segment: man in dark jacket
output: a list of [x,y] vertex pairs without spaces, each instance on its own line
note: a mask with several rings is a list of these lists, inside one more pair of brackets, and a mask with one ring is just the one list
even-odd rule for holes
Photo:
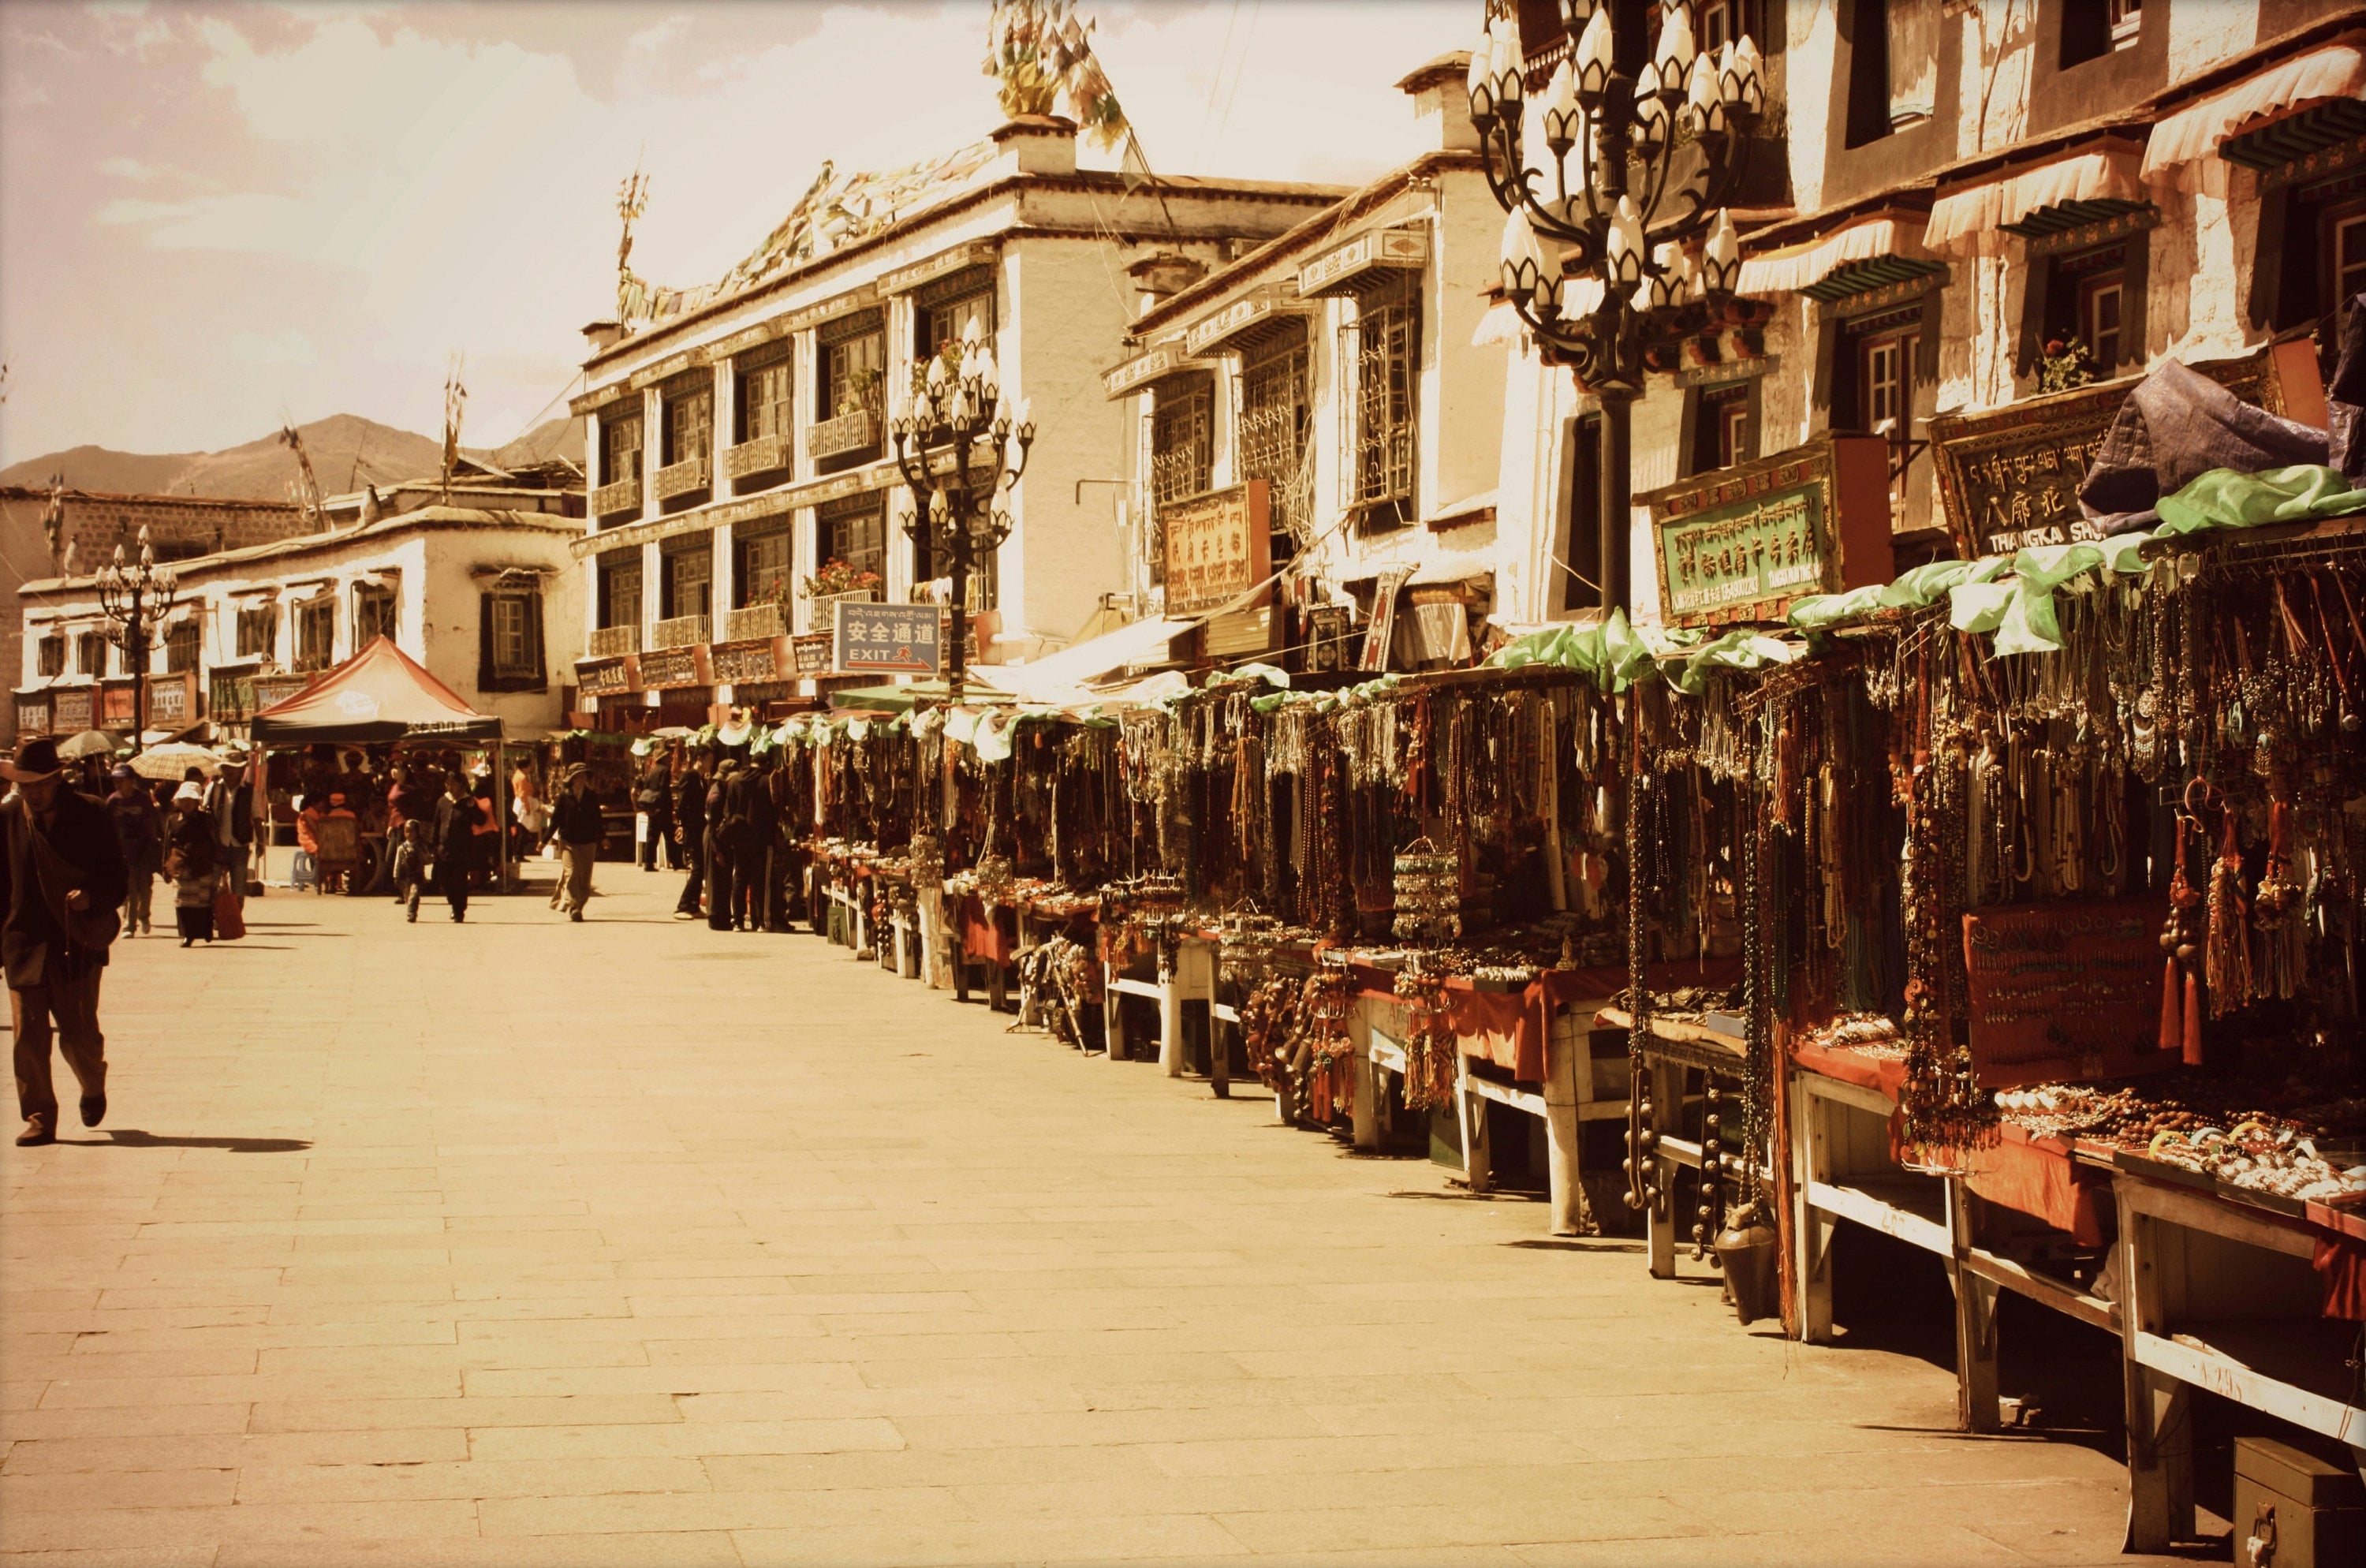
[[735,879],[739,925],[749,931],[769,929],[772,893],[772,848],[777,834],[777,815],[771,797],[769,770],[753,761],[734,782],[737,795],[735,815],[740,821],[738,872]]
[[101,977],[129,883],[118,839],[106,807],[67,786],[53,741],[36,739],[24,745],[0,773],[17,785],[17,798],[0,807],[0,957],[12,1003],[15,1077],[25,1128],[16,1141],[22,1146],[54,1143],[58,1115],[51,1060],[52,1037],[81,1087],[80,1113],[84,1126],[96,1126],[105,1116],[107,1066],[97,1013]]
[[645,873],[659,869],[661,862],[667,869],[678,869],[679,860],[671,843],[672,792],[665,752],[653,755],[636,784],[634,799],[635,809],[647,818],[646,833],[638,845],[638,863]]
[[456,769],[446,776],[445,795],[436,805],[431,840],[434,855],[434,874],[436,888],[447,899],[453,922],[464,922],[468,900],[468,874],[477,858],[478,828],[483,818],[464,773]]
[[688,875],[675,913],[682,918],[694,918],[700,913],[700,898],[704,878],[704,855],[706,825],[705,804],[709,784],[705,775],[706,759],[703,752],[693,752],[687,769],[677,783],[674,798],[673,836]]
[[560,848],[562,876],[560,904],[573,922],[581,922],[592,891],[592,867],[605,830],[604,811],[591,790],[587,768],[580,763],[569,768],[563,778],[562,792],[553,810],[553,829]]
[[728,758],[719,763],[705,802],[706,819],[707,920],[711,930],[727,931],[733,928],[736,908],[735,880],[738,866],[737,852],[742,819],[734,816],[734,784],[740,764]]

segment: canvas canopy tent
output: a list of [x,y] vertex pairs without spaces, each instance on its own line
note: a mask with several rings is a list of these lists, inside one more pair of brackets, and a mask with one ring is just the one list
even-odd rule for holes
[[254,716],[249,731],[257,745],[283,747],[317,743],[364,744],[434,738],[459,742],[500,740],[503,730],[500,718],[475,712],[451,689],[402,652],[390,639],[382,637],[302,691]]

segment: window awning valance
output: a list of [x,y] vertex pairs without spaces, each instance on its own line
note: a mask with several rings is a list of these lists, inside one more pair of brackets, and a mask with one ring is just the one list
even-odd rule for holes
[[1933,254],[1955,257],[2001,254],[2008,233],[2025,237],[2114,215],[2146,204],[2137,148],[2125,143],[2111,142],[2075,151],[2034,166],[1998,171],[1975,184],[1943,192],[1933,205],[1923,237],[1924,246]]
[[1857,220],[1828,234],[1744,258],[1737,290],[1741,295],[1766,297],[1797,292],[1820,299],[1834,298],[1945,269],[1921,243],[1922,221],[1920,214],[1887,213]]
[[2273,65],[2159,119],[2150,132],[2140,174],[2146,186],[2223,197],[2226,191],[2226,166],[2217,156],[2222,143],[2245,122],[2316,100],[2358,97],[2366,90],[2366,51],[2355,42],[2330,43]]

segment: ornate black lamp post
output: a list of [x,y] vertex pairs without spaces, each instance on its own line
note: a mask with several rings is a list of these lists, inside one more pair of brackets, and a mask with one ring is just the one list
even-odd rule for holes
[[915,369],[909,399],[900,398],[889,427],[895,458],[916,503],[915,516],[906,526],[913,539],[927,539],[950,577],[951,618],[946,682],[950,703],[962,701],[966,661],[967,582],[975,552],[997,549],[1011,532],[1012,519],[996,502],[1021,478],[1035,433],[1024,398],[1014,410],[1003,403],[993,353],[973,321],[961,340],[957,362],[941,354]]
[[[1506,0],[1489,0],[1485,27],[1469,71],[1469,104],[1482,141],[1488,184],[1507,213],[1501,251],[1502,289],[1549,359],[1567,364],[1602,406],[1599,565],[1604,612],[1627,604],[1631,511],[1631,410],[1648,371],[1675,369],[1685,340],[1700,341],[1711,355],[1718,328],[1763,321],[1766,308],[1735,299],[1740,248],[1726,204],[1740,183],[1749,133],[1764,104],[1758,49],[1745,35],[1713,51],[1696,50],[1688,6],[1680,0],[1661,8],[1655,28],[1646,0],[1560,0],[1573,47],[1532,102],[1515,6]],[[1551,187],[1528,162],[1532,129],[1551,158]],[[1565,304],[1566,279],[1582,281]]]
[[123,547],[118,544],[112,562],[98,570],[96,581],[103,611],[117,626],[109,637],[121,649],[133,679],[132,745],[135,755],[141,748],[146,719],[145,700],[149,657],[153,645],[153,626],[172,611],[177,592],[177,575],[169,568],[157,568],[148,528],[142,527],[138,537],[139,559],[127,567]]

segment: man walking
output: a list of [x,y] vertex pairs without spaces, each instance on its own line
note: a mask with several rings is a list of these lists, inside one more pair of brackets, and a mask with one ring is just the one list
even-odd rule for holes
[[242,901],[247,892],[249,853],[254,836],[252,794],[246,786],[243,762],[228,762],[206,790],[203,804],[215,823],[218,847],[217,867],[233,896]]
[[694,919],[700,913],[700,898],[704,878],[704,837],[706,827],[705,805],[708,784],[705,775],[706,759],[704,752],[693,752],[687,770],[677,784],[674,799],[673,833],[687,875],[676,912],[678,918]]
[[671,844],[672,791],[666,753],[660,750],[651,757],[636,784],[634,805],[646,824],[638,846],[638,863],[644,872],[656,871],[661,863],[668,869],[676,869],[678,858]]
[[28,741],[0,772],[17,785],[17,797],[0,807],[0,963],[10,992],[14,1034],[14,1066],[20,1111],[27,1123],[16,1143],[29,1146],[54,1143],[58,1113],[51,1061],[52,1036],[81,1088],[80,1112],[84,1126],[97,1126],[107,1111],[105,1043],[97,1017],[100,982],[128,884],[114,823],[100,802],[67,787],[53,741]]
[[733,817],[734,782],[739,764],[727,759],[717,764],[715,775],[705,800],[706,840],[704,848],[706,866],[707,923],[712,930],[729,931],[734,922],[738,820]]
[[456,769],[446,776],[445,796],[437,803],[432,837],[435,860],[434,873],[437,890],[446,898],[453,922],[465,921],[469,873],[476,857],[477,831],[482,816],[472,797],[466,774]]
[[735,796],[733,815],[738,818],[740,841],[738,851],[740,865],[736,879],[738,922],[743,930],[752,931],[767,929],[772,893],[772,844],[777,834],[777,819],[771,797],[769,777],[760,761],[752,761],[734,782]]
[[559,902],[573,922],[581,922],[592,891],[592,866],[604,833],[604,815],[598,799],[591,793],[587,768],[580,763],[569,768],[563,778],[562,792],[553,812],[553,829],[559,844],[561,866],[561,894]]
[[105,802],[116,830],[128,877],[125,934],[150,931],[153,883],[163,861],[163,817],[147,787],[128,763],[118,763],[111,772],[115,787]]

